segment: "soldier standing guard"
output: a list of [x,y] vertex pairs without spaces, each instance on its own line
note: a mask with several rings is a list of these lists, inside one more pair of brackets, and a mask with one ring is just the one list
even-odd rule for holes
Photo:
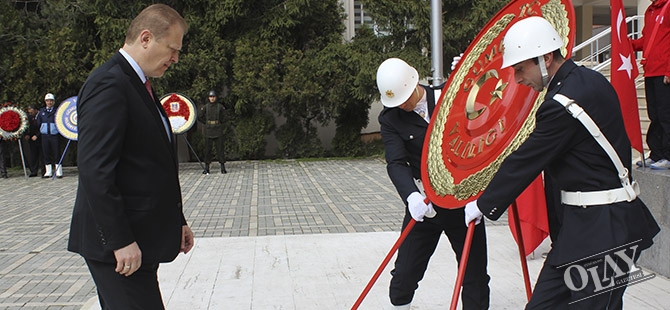
[[225,109],[223,104],[217,103],[217,96],[215,90],[210,90],[208,97],[208,102],[203,106],[201,108],[198,115],[198,121],[204,124],[205,148],[205,156],[204,154],[205,168],[202,174],[209,174],[211,160],[212,158],[211,154],[212,144],[216,145],[216,154],[221,167],[221,173],[223,174],[227,173],[225,166],[225,160],[223,132],[223,125],[225,114]]

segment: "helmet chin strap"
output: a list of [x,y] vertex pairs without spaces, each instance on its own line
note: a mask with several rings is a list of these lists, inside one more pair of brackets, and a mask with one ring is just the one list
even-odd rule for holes
[[542,86],[545,87],[547,86],[549,81],[549,76],[546,67],[546,63],[545,63],[543,55],[536,57],[538,58],[538,62],[540,69],[542,77]]

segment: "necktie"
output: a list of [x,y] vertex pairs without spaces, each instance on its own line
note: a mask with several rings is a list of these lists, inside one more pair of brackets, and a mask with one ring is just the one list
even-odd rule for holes
[[155,100],[153,94],[152,90],[151,89],[151,85],[149,80],[147,79],[146,78],[145,86],[147,90],[152,98],[153,99]]

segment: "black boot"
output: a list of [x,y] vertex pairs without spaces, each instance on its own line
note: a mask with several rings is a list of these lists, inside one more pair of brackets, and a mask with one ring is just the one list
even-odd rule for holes
[[202,173],[203,174],[209,174],[210,170],[210,164],[208,163],[205,164],[205,168]]
[[222,174],[226,174],[227,172],[225,168],[225,167],[224,163],[221,163],[221,172]]

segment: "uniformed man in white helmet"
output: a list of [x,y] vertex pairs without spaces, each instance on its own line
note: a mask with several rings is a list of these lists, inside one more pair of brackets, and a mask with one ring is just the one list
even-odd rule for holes
[[42,178],[47,178],[52,177],[54,172],[59,179],[63,176],[62,167],[59,163],[59,155],[60,151],[59,144],[59,133],[55,123],[56,112],[55,101],[55,96],[51,93],[47,93],[44,98],[45,103],[45,107],[40,109],[36,118],[40,129],[40,135],[42,143],[42,149],[45,166],[45,173]]
[[[410,309],[410,305],[419,282],[423,277],[428,263],[437,245],[442,233],[446,234],[456,255],[454,269],[459,262],[464,244],[467,228],[463,223],[464,208],[446,209],[424,203],[425,196],[420,182],[422,151],[430,117],[435,107],[435,101],[439,96],[430,86],[419,85],[419,76],[418,71],[399,58],[391,58],[386,60],[379,66],[376,79],[381,98],[381,102],[385,107],[378,117],[385,149],[388,175],[406,206],[403,224],[403,230],[411,219],[417,220],[416,224],[398,250],[389,290],[390,301],[393,309]],[[485,228],[483,224],[475,228],[470,255],[463,281],[462,300],[463,309],[489,309],[489,276],[487,272],[487,253]]]
[[[549,229],[558,232],[552,239],[552,246],[526,309],[620,309],[628,275],[638,270],[634,265],[641,251],[653,245],[652,239],[659,231],[659,227],[644,203],[637,196],[640,190],[630,176],[631,162],[631,146],[626,134],[617,95],[608,80],[600,73],[576,64],[562,56],[563,41],[550,23],[541,17],[528,17],[517,22],[510,27],[504,38],[503,68],[512,67],[516,83],[528,86],[539,92],[546,88],[547,92],[541,105],[537,110],[535,129],[521,146],[506,158],[496,174],[480,197],[465,206],[465,223],[481,220],[482,215],[496,221],[521,192],[544,170],[545,178],[555,184],[554,192],[560,197],[560,205],[555,206],[558,222]],[[615,265],[621,269],[615,273],[611,272]]]

